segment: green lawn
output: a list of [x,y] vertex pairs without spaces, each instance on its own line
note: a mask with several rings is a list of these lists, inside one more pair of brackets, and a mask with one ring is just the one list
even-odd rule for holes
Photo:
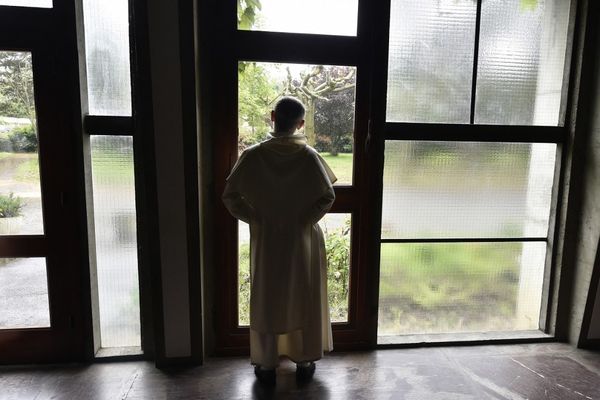
[[515,315],[520,269],[521,243],[471,243],[423,244],[382,244],[381,249],[381,267],[379,325],[380,333],[389,334],[416,333],[431,333],[447,331],[510,330]]
[[335,183],[339,185],[348,184],[352,183],[353,153],[340,153],[336,156],[333,156],[329,153],[321,153],[321,155],[325,160],[329,166],[334,172],[338,179],[339,180]]
[[[133,164],[130,158],[124,157],[119,154],[110,153],[94,152],[92,159],[92,165],[94,176],[99,182],[112,181],[111,185],[118,184],[129,185],[133,184]],[[12,177],[15,181],[33,183],[39,182],[39,163],[37,153],[22,153],[0,152],[0,162],[7,162],[14,170]]]

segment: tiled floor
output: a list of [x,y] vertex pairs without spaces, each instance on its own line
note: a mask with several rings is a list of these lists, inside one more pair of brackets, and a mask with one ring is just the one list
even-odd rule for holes
[[432,400],[471,399],[540,399],[575,400],[600,399],[600,353],[578,350],[566,344],[552,343],[548,344],[426,348],[331,354],[318,362],[314,379],[309,384],[297,385],[293,363],[284,363],[278,371],[276,388],[269,390],[256,383],[248,358],[216,358],[208,360],[203,367],[165,371],[158,370],[149,362],[129,362],[33,367],[0,367],[0,399],[263,399],[419,399]]

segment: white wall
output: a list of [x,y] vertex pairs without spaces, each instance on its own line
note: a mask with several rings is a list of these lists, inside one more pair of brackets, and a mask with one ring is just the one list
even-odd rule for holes
[[179,51],[178,1],[148,0],[148,18],[155,139],[160,238],[165,348],[165,357],[186,357],[191,355],[189,293],[185,204],[181,94],[180,56]]

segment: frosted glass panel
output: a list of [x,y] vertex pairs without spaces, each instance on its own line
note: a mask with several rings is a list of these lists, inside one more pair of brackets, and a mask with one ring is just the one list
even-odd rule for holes
[[0,51],[0,235],[44,234],[38,150],[38,130],[34,98],[32,59],[31,52]]
[[401,336],[396,340],[385,337],[397,335],[528,330],[538,329],[546,248],[546,242],[529,242],[525,243],[485,243],[381,244],[381,272],[378,328],[379,342],[402,342]]
[[47,8],[52,8],[53,4],[52,0],[0,0],[0,6],[15,6],[26,7]]
[[556,144],[408,141],[386,141],[384,175],[382,230],[382,238],[457,238],[514,237],[547,237],[547,232],[554,172]]
[[137,248],[135,190],[132,136],[91,136],[92,179],[98,292],[101,339],[101,347],[140,346],[140,316]]
[[[331,322],[344,322],[348,321],[349,288],[351,249],[351,214],[335,213],[329,213],[319,223],[324,233],[326,246],[328,266],[327,280]],[[249,266],[249,253],[250,241],[249,226],[245,223],[240,221],[238,230],[239,234],[239,247],[238,296],[239,300],[238,315],[239,325],[245,326],[249,324],[250,277]]]
[[356,36],[357,30],[358,0],[305,0],[301,1],[295,0],[238,0],[238,29],[245,30],[253,30],[279,32],[319,34],[351,36]]
[[308,144],[316,149],[326,161],[338,178],[336,185],[351,185],[353,170],[353,147],[356,71],[356,67],[319,65],[240,62],[238,70],[238,133],[238,148],[240,152],[250,146],[265,140],[272,130],[270,114],[281,94],[298,98],[306,107],[305,126],[296,133],[306,134]]
[[557,125],[562,118],[559,114],[563,81],[563,71],[566,51],[570,1],[560,0],[537,0],[533,1],[513,0],[484,0],[482,8],[475,122],[485,124]]
[[0,329],[11,329],[45,327],[50,327],[50,319],[46,263],[44,258],[0,258]]
[[83,0],[87,74],[89,113],[93,115],[108,115],[127,116],[131,115],[131,93],[129,47],[128,0]]
[[388,72],[387,107],[386,120],[393,122],[469,123],[470,109],[476,18],[476,1],[470,0],[392,0],[391,5]]

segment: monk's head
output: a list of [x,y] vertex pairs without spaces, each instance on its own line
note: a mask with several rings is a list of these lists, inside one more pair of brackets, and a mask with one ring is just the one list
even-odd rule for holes
[[271,113],[271,119],[274,123],[274,133],[279,136],[294,134],[295,130],[302,128],[304,125],[305,107],[298,99],[286,96],[280,99],[276,104],[274,109]]

